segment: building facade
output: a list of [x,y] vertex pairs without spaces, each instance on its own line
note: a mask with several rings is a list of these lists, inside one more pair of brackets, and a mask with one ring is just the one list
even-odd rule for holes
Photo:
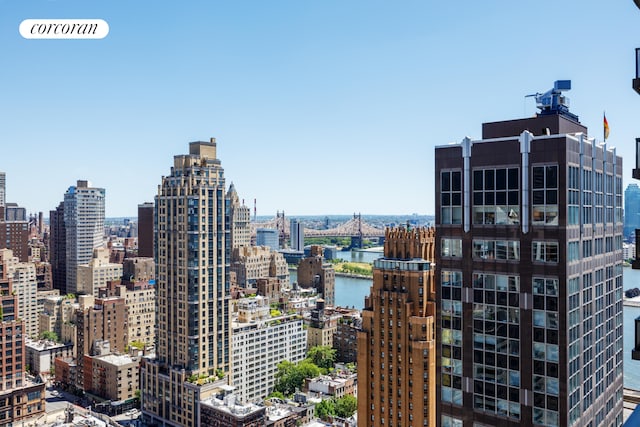
[[138,221],[137,225],[138,231],[138,250],[137,257],[153,258],[154,256],[153,250],[154,246],[154,204],[149,202],[138,205]]
[[118,263],[111,263],[109,259],[110,257],[110,251],[106,248],[99,248],[94,250],[93,256],[88,263],[78,265],[77,270],[77,284],[78,282],[77,293],[98,296],[100,288],[106,287],[109,281],[117,280],[121,280],[123,273],[123,265]]
[[61,202],[55,210],[51,210],[49,219],[50,225],[50,231],[49,248],[53,287],[62,293],[66,293],[66,230],[64,220],[64,202]]
[[231,222],[230,227],[230,235],[231,249],[232,251],[240,247],[247,247],[251,245],[251,216],[249,207],[246,206],[242,200],[242,203],[232,182],[227,195]]
[[229,242],[230,236],[226,201],[224,172],[216,153],[216,141],[212,138],[210,142],[193,142],[189,144],[189,154],[175,156],[171,174],[163,178],[156,197],[155,219],[156,231],[157,346],[155,358],[145,359],[142,368],[142,409],[145,422],[165,426],[199,426],[199,402],[214,393],[209,380],[231,373],[231,316],[229,274]]
[[640,188],[637,184],[633,183],[628,185],[624,192],[624,227],[623,234],[626,239],[635,239],[635,230],[640,228]]
[[296,219],[292,219],[290,222],[290,248],[297,251],[301,251],[304,250],[304,229],[303,225],[300,221]]
[[358,426],[397,426],[434,426],[436,418],[435,372],[435,291],[432,264],[434,257],[435,233],[432,228],[393,228],[385,231],[384,256],[374,261],[373,282],[370,296],[365,298],[365,306],[362,312],[362,329],[358,334]]
[[79,290],[78,285],[77,270],[79,265],[88,263],[92,258],[94,249],[102,247],[104,243],[105,211],[105,189],[92,187],[88,181],[78,180],[76,186],[70,186],[64,196],[64,214],[66,249],[66,292],[77,294]]
[[270,228],[258,228],[256,231],[256,246],[265,246],[270,248],[275,251],[280,250],[279,235],[279,230]]
[[278,279],[285,283],[289,283],[289,272],[287,263],[283,255],[266,246],[242,246],[233,250],[232,254],[233,256],[230,267],[230,271],[234,272],[236,276],[236,284],[242,287],[251,287],[256,285],[258,279],[273,277]]
[[622,159],[612,150],[588,137],[587,130],[573,114],[544,109],[534,118],[483,124],[483,140],[464,139],[461,144],[437,147],[435,152],[436,178],[436,278],[439,288],[437,303],[441,316],[437,323],[438,357],[437,392],[442,426],[475,426],[479,425],[622,426]]
[[258,296],[237,300],[238,317],[233,324],[233,384],[236,388],[236,394],[240,401],[249,403],[260,402],[268,396],[273,390],[278,363],[285,360],[295,363],[305,359],[307,344],[307,335],[302,320],[299,315],[278,314],[274,316],[270,315],[269,299]]
[[323,256],[323,248],[315,245],[310,247],[310,255],[300,261],[297,271],[297,278],[299,286],[303,288],[312,288],[316,289],[318,293],[322,294],[326,306],[335,306],[335,271],[330,263],[326,262]]

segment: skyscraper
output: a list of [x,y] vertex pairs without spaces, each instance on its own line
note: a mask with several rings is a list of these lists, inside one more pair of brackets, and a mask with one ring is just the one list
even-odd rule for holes
[[290,245],[291,249],[295,250],[300,251],[304,250],[304,228],[302,223],[295,219],[290,220]]
[[50,211],[50,237],[49,246],[52,275],[53,288],[59,290],[64,294],[66,291],[66,231],[64,221],[64,202],[61,202],[56,209]]
[[77,272],[78,265],[88,263],[92,258],[94,249],[101,247],[104,243],[105,205],[105,189],[92,187],[88,181],[78,180],[76,186],[70,186],[64,196],[64,214],[66,249],[66,292],[78,293]]
[[[624,201],[625,205],[624,212],[624,237],[627,238],[635,237],[635,230],[640,228],[640,188],[637,184],[633,183],[627,186],[624,193]],[[636,242],[637,245],[640,242]]]
[[432,264],[434,253],[434,230],[424,228],[406,229],[401,227],[385,230],[384,257],[374,261],[374,276],[370,296],[365,299],[365,306],[362,312],[362,328],[358,335],[358,427],[397,426],[434,426],[436,417],[435,406],[435,368],[436,364],[434,327],[435,317],[435,291]]
[[587,128],[565,107],[561,84],[545,94],[552,98],[539,103],[540,113],[533,118],[483,124],[483,140],[475,141],[465,138],[461,144],[436,147],[436,273],[438,314],[437,336],[439,424],[445,426],[505,425],[606,426],[622,424],[622,160],[613,150],[587,136]]
[[154,244],[154,203],[148,203],[138,204],[138,257],[144,257],[153,258],[154,256],[153,252]]
[[157,320],[157,335],[156,358],[143,361],[141,386],[143,417],[150,423],[165,426],[199,426],[199,402],[214,393],[213,380],[225,374],[230,374],[231,354],[231,317],[229,279],[228,274],[230,229],[227,217],[224,171],[216,155],[216,142],[212,137],[211,142],[193,142],[189,144],[189,154],[175,156],[171,174],[163,178],[156,197],[156,210]]
[[5,206],[6,202],[6,176],[5,172],[0,172],[0,207]]
[[232,251],[240,247],[249,247],[251,244],[251,216],[250,209],[242,202],[241,202],[233,183],[231,183],[227,195],[228,201],[229,215],[231,222],[230,226],[231,244],[230,250]]

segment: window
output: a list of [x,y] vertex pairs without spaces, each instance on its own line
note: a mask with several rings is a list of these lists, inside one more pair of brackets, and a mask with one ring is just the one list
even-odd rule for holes
[[558,242],[535,242],[535,240],[532,244],[532,251],[533,261],[542,262],[549,262],[558,263]]
[[533,167],[532,180],[532,223],[539,225],[558,225],[558,169],[557,165],[551,165],[549,166],[539,166]]
[[519,224],[519,177],[518,168],[499,168],[497,169],[477,169],[473,171],[473,224],[483,225],[502,224]]
[[446,257],[448,256],[453,257],[462,257],[462,239],[453,239],[443,238],[441,248],[441,256]]
[[462,192],[461,171],[441,171],[441,213],[440,224],[462,224]]

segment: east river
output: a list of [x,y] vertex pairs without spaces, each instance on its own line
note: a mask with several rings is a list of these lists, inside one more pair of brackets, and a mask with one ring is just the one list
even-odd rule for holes
[[[635,318],[640,316],[640,307],[623,306],[624,356],[624,387],[640,390],[640,361],[632,361],[631,352],[634,346]],[[335,297],[336,305],[346,307],[354,307],[360,309],[364,308],[364,298],[370,294],[371,279],[364,279],[336,276],[335,291]],[[380,252],[353,251],[355,252],[338,252],[339,256],[348,261],[370,262],[381,256]],[[623,289],[640,288],[640,270],[634,270],[630,268],[623,268]],[[295,270],[291,275],[292,282],[296,280]]]

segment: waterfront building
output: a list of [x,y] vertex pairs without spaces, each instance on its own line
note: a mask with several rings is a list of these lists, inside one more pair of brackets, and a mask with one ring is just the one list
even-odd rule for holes
[[78,180],[76,186],[70,186],[64,196],[64,215],[66,246],[66,293],[79,294],[77,271],[79,265],[86,264],[92,259],[94,249],[104,246],[105,212],[105,189],[93,187],[88,181]]
[[435,231],[431,228],[400,228],[386,229],[383,257],[374,261],[371,295],[365,298],[365,306],[362,312],[362,331],[358,332],[358,426],[434,426],[436,421],[435,368],[435,291],[432,264],[434,259]]
[[61,202],[56,209],[50,211],[50,225],[49,230],[50,234],[49,243],[49,248],[53,287],[62,293],[66,293],[66,230],[64,220],[64,202]]
[[251,215],[249,207],[245,206],[244,201],[241,202],[234,185],[231,183],[227,196],[231,221],[230,228],[230,232],[231,252],[240,247],[246,247],[251,246]]
[[292,219],[290,222],[290,249],[297,251],[304,251],[304,226],[300,221],[296,219]]
[[314,244],[310,249],[310,253],[308,257],[302,259],[298,265],[297,274],[298,285],[303,288],[314,288],[317,292],[321,294],[325,302],[326,306],[335,306],[335,271],[330,263],[326,262],[323,256],[323,248]]
[[237,315],[233,323],[233,384],[236,388],[236,394],[241,402],[255,402],[264,400],[272,391],[275,381],[278,363],[284,360],[296,363],[305,358],[307,347],[307,336],[302,319],[296,314],[281,314],[278,310],[272,317],[268,298],[260,296],[239,299],[236,304]]
[[211,396],[215,390],[214,379],[231,374],[231,313],[229,279],[230,240],[229,222],[227,218],[224,171],[216,154],[216,143],[213,137],[210,142],[193,142],[189,144],[189,154],[174,156],[174,163],[169,176],[163,177],[155,202],[156,245],[155,250],[157,270],[156,282],[157,294],[156,302],[157,322],[155,357],[144,358],[141,369],[141,397],[144,422],[164,426],[199,426],[200,401]]
[[105,287],[109,281],[117,280],[121,280],[123,273],[123,265],[118,263],[110,263],[110,250],[105,248],[94,249],[93,256],[88,263],[78,265],[77,270],[77,280],[78,282],[77,293],[98,296],[99,289]]
[[481,425],[622,426],[623,385],[622,364],[622,158],[612,149],[588,137],[587,128],[564,106],[563,82],[558,82],[539,102],[540,113],[534,118],[483,123],[481,141],[466,138],[459,144],[440,146],[435,149],[436,189],[436,279],[439,287],[437,335],[438,349],[437,399],[441,425],[469,427]]
[[279,229],[263,228],[258,228],[256,231],[256,246],[265,246],[270,248],[275,251],[280,250],[279,237]]
[[154,258],[154,204],[149,202],[138,205],[138,221],[137,225],[138,233],[138,250],[137,257]]
[[288,283],[290,279],[288,266],[283,255],[266,246],[241,246],[234,249],[232,253],[232,261],[230,267],[230,271],[236,274],[236,284],[241,287],[252,287],[256,285],[258,279],[272,277],[278,279],[284,283]]

